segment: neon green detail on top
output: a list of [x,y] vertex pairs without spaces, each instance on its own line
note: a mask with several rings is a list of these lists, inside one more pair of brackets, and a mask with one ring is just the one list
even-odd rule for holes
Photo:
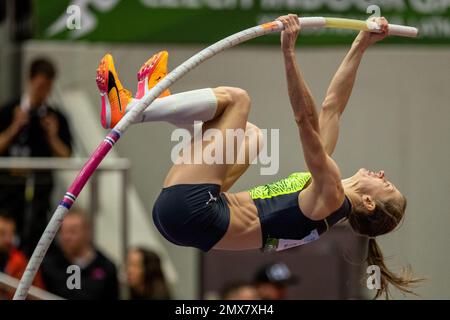
[[312,175],[308,172],[295,172],[288,176],[288,177],[275,182],[255,187],[247,191],[250,193],[252,199],[264,199],[285,194],[288,194],[302,190],[310,179]]

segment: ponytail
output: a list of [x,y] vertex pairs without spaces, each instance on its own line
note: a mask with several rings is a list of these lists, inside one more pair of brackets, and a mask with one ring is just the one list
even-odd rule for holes
[[380,288],[378,289],[374,299],[376,299],[383,295],[385,295],[386,300],[390,298],[389,285],[390,284],[405,294],[406,293],[416,295],[410,288],[424,279],[417,278],[413,278],[410,266],[404,269],[401,275],[398,275],[390,271],[385,264],[383,255],[380,248],[376,242],[375,238],[370,237],[368,243],[368,252],[367,261],[368,265],[375,265],[379,267],[381,272],[380,283]]

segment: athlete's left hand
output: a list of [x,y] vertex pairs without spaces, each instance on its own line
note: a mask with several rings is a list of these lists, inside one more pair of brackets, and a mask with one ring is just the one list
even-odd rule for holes
[[300,23],[297,14],[288,14],[290,15],[280,16],[277,20],[283,23],[284,29],[281,33],[281,41],[282,51],[287,52],[294,51],[297,38],[300,31]]

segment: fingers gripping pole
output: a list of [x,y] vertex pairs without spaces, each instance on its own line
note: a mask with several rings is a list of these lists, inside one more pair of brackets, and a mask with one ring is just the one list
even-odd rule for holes
[[[131,110],[122,118],[101,143],[81,170],[58,206],[37,245],[22,277],[13,299],[16,300],[22,300],[26,299],[29,289],[47,251],[60,227],[65,214],[69,210],[90,177],[104,158],[126,130],[161,93],[191,70],[203,62],[217,54],[227,49],[249,40],[269,33],[282,31],[283,27],[282,22],[275,21],[250,28],[230,36],[204,49],[183,63],[171,72],[141,99],[137,101]],[[353,20],[349,26],[348,22],[339,22],[334,25],[329,24],[327,18],[319,17],[314,17],[310,18],[300,18],[301,25],[306,28],[313,27],[335,27],[356,29],[361,30],[362,24]],[[409,35],[414,33],[412,29],[418,30],[412,27],[409,31]],[[397,26],[403,28],[411,28],[409,27]]]

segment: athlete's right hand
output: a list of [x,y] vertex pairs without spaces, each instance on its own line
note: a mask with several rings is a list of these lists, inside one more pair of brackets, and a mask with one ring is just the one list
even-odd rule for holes
[[295,46],[298,35],[300,31],[300,25],[298,17],[296,14],[288,14],[290,15],[280,16],[277,20],[283,23],[284,29],[281,33],[281,44],[283,52],[290,52],[295,50]]
[[387,19],[383,17],[373,17],[375,18],[370,18],[369,21],[372,21],[378,23],[380,27],[380,33],[376,33],[367,31],[361,31],[358,35],[355,41],[362,44],[366,47],[368,47],[384,39],[388,36],[389,30],[389,24]]

